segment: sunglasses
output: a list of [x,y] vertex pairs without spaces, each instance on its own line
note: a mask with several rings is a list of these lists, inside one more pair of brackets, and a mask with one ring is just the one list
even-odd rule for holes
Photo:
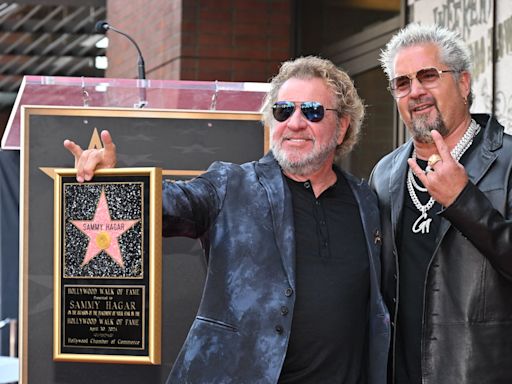
[[[324,116],[326,110],[338,111],[336,110],[338,109],[326,108],[318,102],[312,101],[306,102],[300,102],[300,108],[302,113],[305,118],[311,122],[318,122],[322,120]],[[278,101],[273,104],[272,109],[273,115],[275,119],[279,122],[283,122],[287,120],[293,114],[298,103],[289,101]]]
[[430,68],[425,68],[413,73],[396,77],[390,81],[388,89],[395,98],[400,98],[408,95],[411,91],[412,80],[416,78],[424,88],[430,89],[436,87],[443,73],[456,73],[461,72],[456,70],[440,70],[434,67]]

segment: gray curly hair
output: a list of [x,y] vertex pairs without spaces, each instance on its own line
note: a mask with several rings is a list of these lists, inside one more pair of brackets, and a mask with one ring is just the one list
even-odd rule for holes
[[336,149],[336,157],[340,158],[344,155],[350,152],[359,139],[362,123],[364,118],[365,110],[363,103],[358,94],[350,77],[342,70],[337,67],[329,60],[313,56],[307,56],[284,62],[281,66],[278,74],[272,78],[270,85],[270,89],[263,102],[262,111],[262,122],[272,129],[276,122],[272,113],[272,106],[277,100],[278,93],[282,85],[290,78],[306,79],[317,78],[323,79],[332,90],[335,97],[336,108],[339,116],[350,116],[350,122],[343,141]]
[[[447,29],[438,25],[422,25],[418,23],[411,23],[397,33],[387,44],[384,50],[381,52],[379,61],[384,72],[389,80],[395,77],[394,68],[394,59],[401,49],[413,46],[432,43],[438,46],[440,58],[441,62],[456,72],[453,75],[457,81],[461,72],[467,72],[471,73],[471,68],[472,64],[470,51],[458,33]],[[471,90],[468,99],[468,109],[474,99]]]

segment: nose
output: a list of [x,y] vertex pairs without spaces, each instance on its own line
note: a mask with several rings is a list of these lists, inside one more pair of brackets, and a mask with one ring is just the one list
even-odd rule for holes
[[425,94],[426,93],[426,89],[416,77],[411,80],[411,86],[410,84],[411,90],[409,96],[412,97],[417,97]]
[[293,113],[289,118],[287,122],[287,125],[289,129],[296,130],[304,129],[307,125],[307,120],[304,115],[303,115],[301,110],[300,107],[296,107]]

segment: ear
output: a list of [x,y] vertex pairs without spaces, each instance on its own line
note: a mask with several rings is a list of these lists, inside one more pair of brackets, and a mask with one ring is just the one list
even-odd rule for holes
[[471,76],[469,72],[465,71],[460,73],[459,78],[459,88],[460,92],[464,99],[467,99],[470,93],[471,87]]
[[347,115],[345,115],[339,118],[340,134],[337,142],[339,146],[343,141],[348,128],[350,123],[350,117]]

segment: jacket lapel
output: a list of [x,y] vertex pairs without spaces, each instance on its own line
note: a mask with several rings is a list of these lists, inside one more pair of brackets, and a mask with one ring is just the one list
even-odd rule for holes
[[[376,245],[380,246],[382,236],[379,230],[378,224],[380,223],[379,213],[375,197],[372,193],[369,188],[362,188],[363,181],[358,179],[342,170],[341,172],[343,173],[350,187],[357,202],[367,245],[372,276],[371,282],[372,284],[372,288],[378,287],[381,274],[380,260],[378,251],[375,248]],[[372,294],[376,294],[375,293],[372,289]]]
[[270,151],[266,156],[261,159],[256,165],[256,172],[260,182],[267,194],[268,201],[270,206],[276,243],[280,253],[282,264],[291,287],[295,290],[295,240],[293,224],[293,212],[291,194],[287,187],[285,186],[281,170]]
[[497,157],[497,149],[501,148],[503,141],[503,131],[499,130],[493,129],[492,125],[496,123],[493,118],[488,118],[486,124],[479,115],[474,115],[475,118],[484,129],[483,133],[482,144],[471,154],[466,163],[465,168],[469,178],[475,185],[479,183],[482,178],[486,173]]

